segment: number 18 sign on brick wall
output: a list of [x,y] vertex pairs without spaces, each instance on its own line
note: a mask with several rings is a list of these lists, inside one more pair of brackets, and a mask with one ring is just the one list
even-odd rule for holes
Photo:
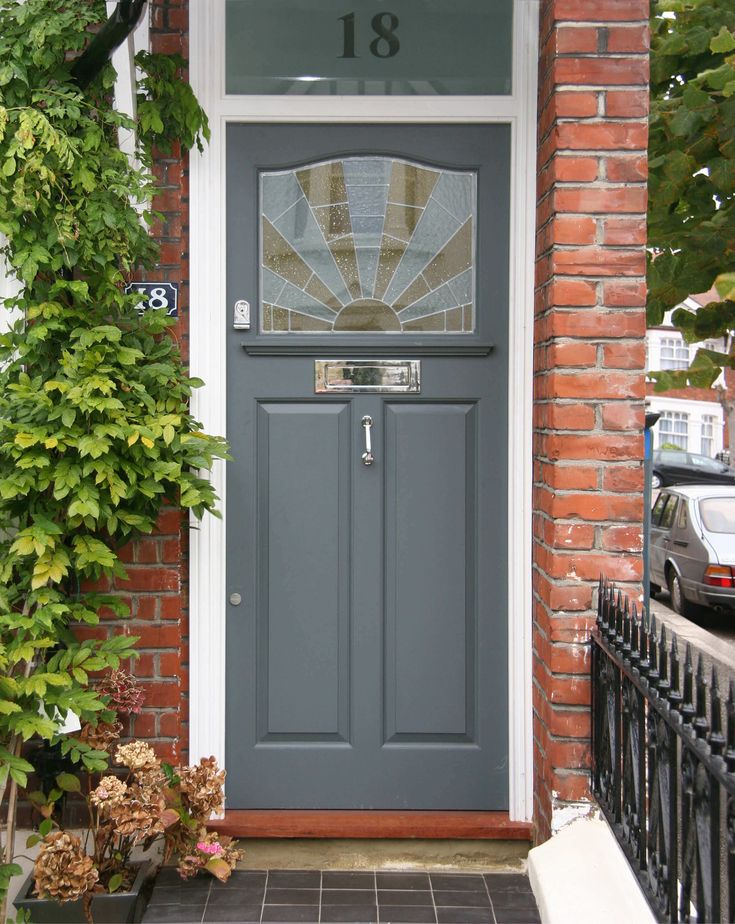
[[148,310],[164,311],[168,317],[178,317],[178,284],[166,282],[148,282],[142,281],[131,283],[125,287],[125,294],[136,292],[141,294],[141,300],[137,310],[141,312]]

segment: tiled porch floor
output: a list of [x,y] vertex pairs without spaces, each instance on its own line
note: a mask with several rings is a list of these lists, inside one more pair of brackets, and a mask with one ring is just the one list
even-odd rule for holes
[[512,873],[450,873],[293,870],[237,870],[225,886],[211,879],[197,878],[183,883],[174,869],[160,872],[142,924],[183,924],[211,922],[282,922],[312,922],[363,922],[377,924],[411,922],[415,924],[532,924],[541,920],[526,875]]

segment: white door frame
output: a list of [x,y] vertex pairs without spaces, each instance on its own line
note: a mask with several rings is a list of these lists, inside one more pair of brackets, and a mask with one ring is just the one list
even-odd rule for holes
[[[509,807],[512,820],[529,821],[532,816],[532,624],[531,547],[533,302],[536,168],[536,107],[539,0],[514,0],[513,96],[354,97],[322,96],[224,96],[224,0],[190,0],[190,80],[210,120],[212,137],[203,155],[192,152],[190,159],[190,372],[207,383],[193,395],[193,412],[209,433],[226,434],[226,325],[232,308],[226,304],[225,204],[226,200],[225,139],[227,122],[406,122],[441,123],[500,122],[512,125],[509,351],[508,526]],[[190,761],[212,754],[225,764],[225,522],[208,515],[191,533],[190,582]],[[212,476],[224,515],[226,492],[225,465],[218,461]]]

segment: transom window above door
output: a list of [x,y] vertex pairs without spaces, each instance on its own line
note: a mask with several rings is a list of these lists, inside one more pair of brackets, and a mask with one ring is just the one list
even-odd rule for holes
[[506,95],[512,92],[512,52],[513,0],[387,0],[379,5],[369,0],[226,0],[226,94],[231,95],[257,94],[300,95]]
[[475,330],[475,240],[477,201],[477,179],[475,171],[449,171],[386,156],[360,156],[304,165],[288,171],[260,172],[260,314],[262,332],[309,332],[464,333]]

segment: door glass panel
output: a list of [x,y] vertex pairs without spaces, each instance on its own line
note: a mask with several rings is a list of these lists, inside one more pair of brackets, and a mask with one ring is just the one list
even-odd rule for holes
[[382,8],[367,0],[354,0],[343,5],[327,0],[226,0],[226,93],[231,94],[446,95],[501,95],[510,94],[513,0],[388,0]]
[[448,171],[390,157],[368,156],[338,159],[260,175],[260,314],[262,332],[337,333],[466,333],[474,330],[477,181],[476,171]]

